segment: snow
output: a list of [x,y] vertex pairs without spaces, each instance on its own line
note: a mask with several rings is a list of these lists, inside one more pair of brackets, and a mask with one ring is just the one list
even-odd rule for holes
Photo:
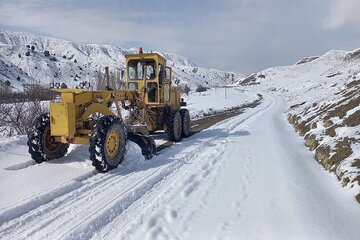
[[236,88],[217,88],[211,89],[205,92],[190,92],[189,96],[183,95],[184,101],[188,103],[186,107],[190,113],[190,117],[194,119],[223,111],[246,104],[247,103],[251,103],[260,98],[259,96],[253,92],[241,89],[234,87]]
[[[329,107],[348,102],[358,96],[358,85],[350,85],[360,79],[359,51],[331,51],[322,56],[305,58],[294,65],[270,68],[253,75],[258,85],[227,88],[213,88],[201,93],[192,92],[184,97],[192,119],[198,118],[248,104],[262,98],[261,104],[253,108],[247,108],[239,115],[227,119],[161,151],[159,155],[145,162],[140,149],[135,143],[128,142],[124,162],[118,168],[102,175],[95,171],[89,159],[88,145],[71,145],[68,154],[63,158],[36,165],[27,152],[26,136],[0,137],[0,239],[202,239],[359,239],[360,208],[354,197],[360,190],[359,185],[353,181],[360,171],[352,166],[355,159],[360,157],[360,146],[358,141],[354,141],[351,146],[353,152],[334,169],[335,174],[326,171],[314,160],[314,154],[304,146],[304,139],[297,134],[286,119],[288,114],[298,115],[303,121],[310,119],[318,125],[309,131],[316,136],[320,143],[334,148],[337,140],[347,137],[358,139],[360,130],[358,125],[354,127],[343,125],[344,120],[358,111],[358,105],[345,112],[344,119],[337,116],[329,118],[336,124],[341,125],[335,131],[336,137],[325,135],[324,114],[320,112]],[[87,65],[88,80],[96,76],[96,68],[103,65],[121,65],[125,53],[136,49],[125,50],[118,47],[73,43],[68,41],[20,33],[11,33],[0,31],[0,67],[10,81],[18,75],[27,82],[37,78],[44,84],[56,71],[64,81],[73,81],[69,77],[80,66]],[[165,53],[168,63],[173,66],[175,78],[195,89],[196,85],[221,86],[234,82],[232,73],[199,67],[186,57]],[[37,53],[26,59],[19,59],[17,53],[26,49],[26,44],[35,45]],[[51,62],[40,54],[45,48],[56,54],[57,58],[65,53],[66,61],[60,57],[59,62]],[[348,188],[342,188],[337,178],[341,175],[350,179]],[[41,72],[33,70],[34,66],[41,66]],[[157,138],[155,142],[159,145],[165,141]],[[78,63],[67,60],[76,56]],[[242,74],[234,74],[234,81]],[[50,65],[50,69],[44,70],[46,64]]]
[[[14,202],[22,199],[26,199],[32,196],[57,186],[65,184],[70,180],[76,177],[82,179],[86,178],[90,174],[95,174],[94,170],[88,157],[88,146],[75,145],[71,145],[68,154],[63,158],[40,165],[46,165],[45,170],[41,168],[32,160],[27,152],[28,148],[26,144],[27,136],[18,136],[10,138],[1,137],[0,146],[0,178],[2,183],[0,187],[0,192],[3,196],[0,201],[1,209],[5,209]],[[205,113],[210,113],[210,109],[217,112],[224,111],[224,106],[229,108],[253,102],[258,99],[257,94],[237,89],[227,89],[227,99],[221,99],[222,92],[219,88],[217,91],[208,90],[202,94],[191,92],[187,99],[191,116],[201,116]],[[28,187],[23,190],[21,186],[27,186],[29,178],[33,178],[37,183],[35,188]],[[166,141],[162,139],[155,140],[158,145]],[[14,186],[13,182],[18,191],[13,191]],[[38,171],[45,171],[43,174]],[[130,154],[129,159],[133,158]],[[42,179],[48,179],[43,182]],[[139,148],[136,152],[140,152]],[[12,194],[7,193],[12,192]]]
[[[357,239],[360,233],[358,226],[360,219],[360,209],[350,192],[344,191],[332,175],[322,170],[305,147],[301,139],[287,122],[283,113],[287,106],[279,96],[262,93],[264,100],[260,107],[247,109],[245,113],[219,123],[167,149],[149,161],[144,161],[137,146],[129,143],[124,165],[106,174],[96,174],[87,159],[87,147],[76,145],[64,159],[13,170],[5,170],[11,163],[11,158],[30,158],[1,152],[1,186],[0,235],[1,239],[183,239]],[[7,142],[6,151],[26,155],[24,147],[25,137],[20,137]]]

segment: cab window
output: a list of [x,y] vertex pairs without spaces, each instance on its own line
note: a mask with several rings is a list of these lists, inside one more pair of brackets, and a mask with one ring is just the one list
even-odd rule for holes
[[132,80],[143,80],[144,74],[146,78],[148,80],[154,80],[156,77],[156,70],[155,65],[156,63],[154,59],[138,59],[136,60],[130,60],[128,63],[128,71],[129,79]]
[[143,78],[143,68],[141,62],[137,60],[130,60],[128,63],[128,71],[129,79],[132,80],[142,80]]
[[166,67],[165,70],[165,79],[167,80],[171,80],[171,68],[170,67]]
[[159,64],[158,66],[159,80],[160,87],[162,87],[163,80],[165,79],[165,70],[163,66]]
[[155,79],[156,73],[155,74],[155,69],[153,64],[155,64],[155,62],[153,63],[149,62],[148,64],[147,62],[146,69],[146,79],[149,80]]

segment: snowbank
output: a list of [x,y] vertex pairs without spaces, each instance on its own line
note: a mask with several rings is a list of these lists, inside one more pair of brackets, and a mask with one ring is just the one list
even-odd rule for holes
[[183,95],[184,98],[187,103],[187,108],[189,109],[191,118],[200,118],[204,116],[215,114],[221,112],[235,108],[245,104],[251,103],[258,100],[259,96],[253,92],[244,90],[239,88],[213,88],[215,89],[210,89],[204,92],[190,92],[189,96]]

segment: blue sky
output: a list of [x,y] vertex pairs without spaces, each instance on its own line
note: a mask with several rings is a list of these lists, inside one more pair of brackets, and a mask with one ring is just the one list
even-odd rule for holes
[[331,49],[339,49],[350,50],[360,47],[360,15],[357,11],[360,7],[360,0],[229,0],[210,1],[188,0],[179,1],[171,0],[156,0],[150,1],[128,0],[121,1],[69,0],[60,1],[50,0],[0,0],[0,29],[12,31],[24,31],[86,43],[110,44],[126,48],[142,46],[146,49],[177,53],[188,57],[199,65],[247,73],[256,72],[268,67],[280,65],[289,65],[306,56],[322,54]]

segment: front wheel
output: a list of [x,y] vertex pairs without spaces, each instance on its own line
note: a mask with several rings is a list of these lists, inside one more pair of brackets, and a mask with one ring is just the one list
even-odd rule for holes
[[37,118],[33,127],[29,130],[28,135],[28,139],[27,143],[28,147],[28,151],[31,155],[32,159],[34,159],[37,163],[41,163],[46,161],[63,157],[67,152],[69,144],[59,143],[61,142],[55,142],[51,135],[50,130],[50,118],[49,113],[41,115]]
[[89,149],[90,155],[90,160],[92,160],[92,165],[100,172],[106,172],[112,169],[117,167],[122,161],[125,153],[126,139],[126,134],[124,126],[122,121],[120,118],[113,116],[104,116],[99,119],[98,123],[94,126],[90,141],[90,145]]

